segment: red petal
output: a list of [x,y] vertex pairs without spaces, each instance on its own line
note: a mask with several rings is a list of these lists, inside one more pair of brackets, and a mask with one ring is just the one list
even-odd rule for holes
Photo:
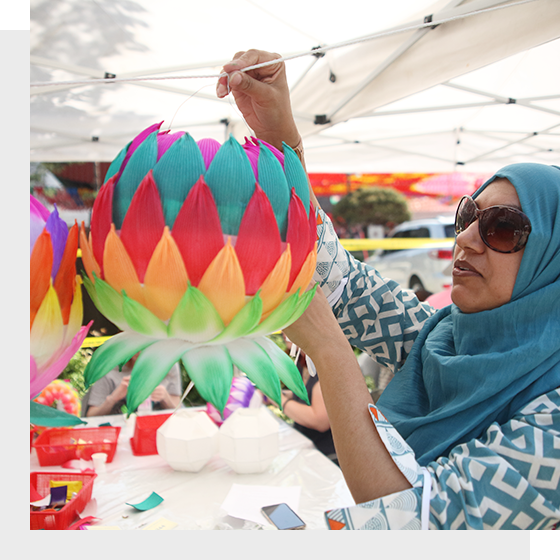
[[266,195],[260,186],[256,184],[255,191],[248,204],[241,222],[235,249],[239,261],[243,272],[247,295],[254,295],[258,290],[268,275],[273,269],[281,254],[281,238],[273,209]]
[[54,287],[57,294],[62,314],[63,324],[68,324],[69,316],[74,293],[74,288],[76,273],[76,266],[75,266],[78,244],[78,227],[76,222],[70,230],[68,236],[64,252],[54,284]]
[[112,176],[101,188],[95,200],[92,211],[90,231],[91,231],[91,241],[93,253],[96,261],[99,265],[103,275],[103,256],[106,238],[110,230],[112,221],[112,203],[114,187],[116,176]]
[[301,200],[296,193],[294,188],[292,188],[291,197],[288,213],[288,225],[286,237],[286,242],[290,244],[292,259],[292,266],[288,286],[289,291],[302,266],[309,252],[309,236],[305,234],[309,231],[309,220],[303,204]]
[[161,201],[156,183],[155,183],[151,169],[140,184],[133,197],[122,224],[120,238],[130,257],[137,273],[139,282],[143,283],[146,270],[152,255],[163,233],[165,223]]
[[184,262],[190,282],[197,287],[204,273],[217,254],[223,248],[224,243],[221,225],[216,205],[211,191],[201,176],[189,193],[175,220],[172,231],[172,235],[180,252]]

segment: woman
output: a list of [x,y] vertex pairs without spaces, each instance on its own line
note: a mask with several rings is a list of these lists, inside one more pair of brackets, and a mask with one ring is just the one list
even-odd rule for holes
[[[318,208],[319,257],[316,278],[322,286],[305,314],[285,332],[313,360],[317,368],[340,465],[358,506],[326,512],[330,528],[533,529],[554,528],[560,520],[560,193],[560,168],[524,163],[502,169],[460,206],[456,222],[457,240],[454,257],[452,305],[437,312],[362,263],[356,262],[342,249],[325,214]],[[282,149],[282,140],[302,155],[301,140],[291,114],[284,64],[278,63],[245,73],[236,70],[280,57],[260,50],[237,54],[224,68],[229,78],[221,78],[216,89],[219,98],[231,92],[256,136]],[[350,345],[364,349],[381,364],[395,369],[396,375],[374,407]],[[503,233],[500,223],[514,227],[510,233]]]

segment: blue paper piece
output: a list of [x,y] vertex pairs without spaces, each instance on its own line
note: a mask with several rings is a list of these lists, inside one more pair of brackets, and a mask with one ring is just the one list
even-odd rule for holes
[[67,486],[61,486],[57,487],[50,488],[50,497],[51,497],[49,506],[52,507],[61,505],[63,506],[66,504],[68,488]]
[[128,505],[140,511],[145,511],[153,508],[157,506],[163,502],[163,498],[153,491],[150,496],[140,503],[136,504],[125,503]]

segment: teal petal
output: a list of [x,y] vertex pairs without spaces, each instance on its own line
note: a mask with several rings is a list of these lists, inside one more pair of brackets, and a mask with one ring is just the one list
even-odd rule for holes
[[254,341],[247,339],[240,339],[227,345],[226,347],[234,364],[267,396],[281,406],[281,388],[275,366],[265,350]]
[[282,382],[295,394],[306,403],[310,405],[307,392],[300,373],[297,367],[290,357],[273,342],[265,336],[254,340],[255,343],[262,347],[274,364],[277,374]]
[[210,301],[199,289],[190,285],[170,318],[168,326],[168,333],[169,337],[181,338],[193,342],[205,342],[212,339],[224,330],[225,326],[218,313]]
[[282,239],[286,240],[288,210],[291,190],[288,185],[282,166],[275,155],[263,144],[259,142],[258,175],[258,183],[266,194],[272,206]]
[[284,171],[289,189],[290,193],[293,186],[296,193],[301,200],[308,216],[309,216],[310,204],[309,179],[295,151],[285,143],[283,143],[284,163]]
[[84,277],[84,284],[91,296],[90,289],[93,289],[98,306],[99,311],[122,330],[127,330],[127,323],[123,313],[123,297],[113,288],[106,282],[97,277],[94,271],[95,284],[88,283]]
[[224,346],[204,346],[186,352],[182,357],[182,361],[190,378],[193,382],[201,396],[216,407],[222,415],[229,397],[233,376],[233,367],[229,353]]
[[34,401],[30,401],[30,423],[36,426],[47,427],[54,427],[73,426],[87,423],[78,417],[56,409],[49,406],[42,405]]
[[157,339],[146,337],[136,333],[126,332],[122,332],[110,338],[94,352],[91,359],[84,370],[84,381],[87,389],[94,383],[113,369],[124,364],[133,356],[138,352],[155,343]]
[[123,289],[123,311],[124,317],[130,328],[135,331],[146,336],[167,338],[167,327],[164,322],[138,302],[128,297]]
[[223,144],[216,154],[204,178],[206,183],[210,188],[215,199],[222,226],[223,233],[227,235],[237,235],[245,209],[255,189],[255,177],[249,160],[240,144],[231,135],[229,140]]
[[118,231],[121,227],[123,221],[132,199],[139,185],[149,171],[156,165],[158,149],[157,144],[157,130],[148,136],[138,147],[131,156],[118,181],[114,188],[113,203],[113,222]]
[[298,298],[299,290],[284,301],[263,321],[252,330],[247,336],[253,337],[262,336],[281,330],[281,327],[286,323],[295,312],[298,304]]
[[127,406],[129,414],[133,412],[150,396],[153,391],[162,381],[169,372],[172,366],[179,361],[182,355],[188,350],[193,348],[193,344],[178,340],[166,339],[158,341],[147,348],[140,354],[133,367],[127,393]]
[[153,176],[159,191],[163,207],[165,223],[171,229],[180,210],[189,192],[200,176],[205,174],[206,170],[203,158],[197,144],[189,134],[185,133],[164,153],[153,169]]
[[130,141],[119,153],[115,159],[113,160],[108,169],[105,177],[103,183],[105,183],[112,177],[119,172],[121,166],[126,156],[127,152],[129,148],[133,141]]
[[225,330],[210,342],[210,344],[216,343],[225,344],[239,338],[243,337],[257,326],[262,314],[262,300],[258,292],[250,301],[248,301],[245,305],[234,317]]

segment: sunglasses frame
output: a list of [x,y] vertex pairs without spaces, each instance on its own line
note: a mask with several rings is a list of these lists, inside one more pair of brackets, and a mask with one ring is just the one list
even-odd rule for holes
[[[485,245],[494,251],[506,254],[518,252],[524,248],[532,229],[528,216],[518,209],[507,205],[496,205],[480,210],[477,205],[475,200],[470,195],[464,195],[460,201],[456,211],[454,228],[457,236],[468,228],[473,222],[478,220],[478,227],[480,236]],[[482,222],[480,218],[487,212],[496,209],[505,209],[521,217],[522,221],[522,232],[515,246],[510,251],[504,251],[490,245],[483,230]],[[457,224],[459,217],[459,212],[465,200],[470,200],[475,207],[474,219],[470,222],[468,226],[460,231]]]

